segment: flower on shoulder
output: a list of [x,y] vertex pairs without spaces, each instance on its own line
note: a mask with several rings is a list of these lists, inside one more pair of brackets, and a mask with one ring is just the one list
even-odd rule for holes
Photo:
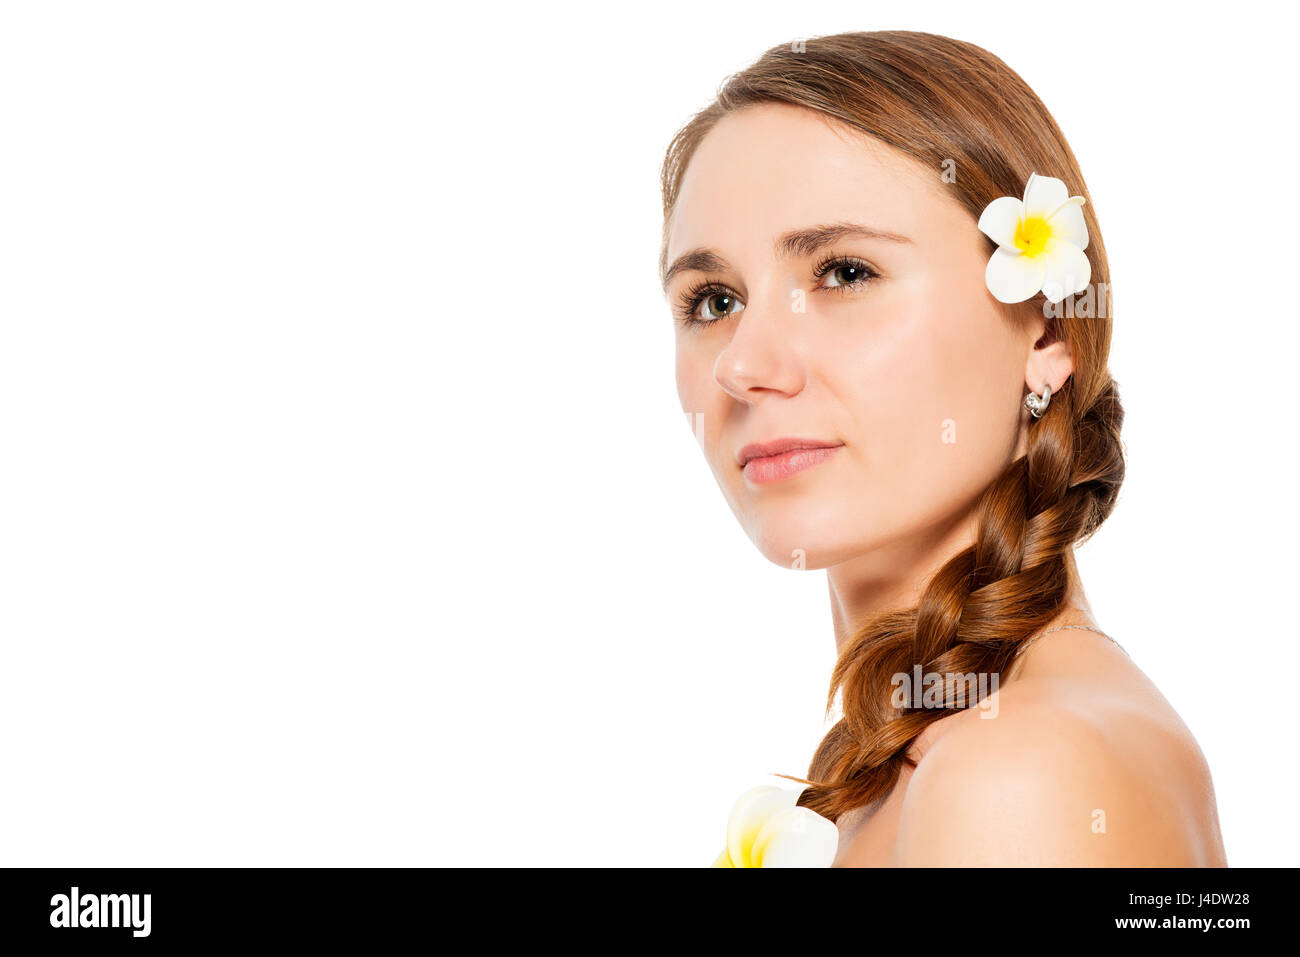
[[808,808],[795,805],[800,791],[772,786],[757,786],[743,793],[733,805],[728,819],[726,845],[712,867],[830,867],[837,849],[839,833],[833,822]]
[[1081,208],[1086,200],[1081,196],[1071,196],[1062,180],[1031,173],[1022,198],[1001,197],[988,204],[978,220],[978,228],[998,244],[986,267],[986,286],[996,299],[1007,304],[1025,301],[1041,291],[1054,304],[1067,296],[1084,291],[1090,280],[1090,263],[1085,253],[1089,240]]

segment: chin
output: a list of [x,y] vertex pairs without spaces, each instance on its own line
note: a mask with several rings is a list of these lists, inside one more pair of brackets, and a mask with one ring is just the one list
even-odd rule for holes
[[855,557],[874,542],[881,530],[873,527],[884,513],[872,506],[874,498],[862,483],[846,488],[836,483],[806,483],[788,486],[774,485],[756,491],[729,475],[717,477],[731,511],[754,546],[770,562],[781,567],[811,570],[828,568]]
[[746,530],[754,545],[767,560],[782,567],[809,570],[823,569],[839,563],[857,550],[848,542],[840,542],[834,529],[818,523],[772,523],[759,524]]

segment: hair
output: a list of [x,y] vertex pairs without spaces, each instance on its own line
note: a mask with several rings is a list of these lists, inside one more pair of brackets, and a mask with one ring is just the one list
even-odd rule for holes
[[[961,706],[952,687],[945,690],[945,708],[898,707],[891,701],[892,677],[918,665],[937,674],[1003,673],[1026,640],[1056,618],[1067,602],[1073,546],[1091,536],[1112,510],[1125,472],[1120,434],[1124,412],[1107,364],[1111,335],[1109,294],[1092,309],[1077,299],[1050,314],[1040,345],[1063,339],[1072,351],[1074,371],[1028,431],[1027,451],[996,476],[977,503],[978,525],[975,543],[954,556],[928,580],[916,607],[876,614],[843,643],[833,670],[826,710],[828,718],[840,694],[842,715],[817,747],[806,777],[779,775],[806,784],[797,802],[832,820],[891,792],[916,739],[927,726]],[[672,139],[661,170],[664,222],[660,269],[666,264],[668,231],[683,177],[698,144],[722,117],[755,104],[778,103],[808,108],[868,134],[929,168],[956,172],[947,193],[975,218],[998,196],[1020,196],[1031,172],[1063,179],[1071,195],[1083,195],[1093,289],[1109,291],[1108,265],[1095,211],[1077,162],[1054,118],[1026,83],[996,56],[973,44],[921,32],[888,31],[839,34],[771,48],[746,69],[726,79],[713,102],[694,116]],[[1009,311],[1043,307],[1042,293]]]

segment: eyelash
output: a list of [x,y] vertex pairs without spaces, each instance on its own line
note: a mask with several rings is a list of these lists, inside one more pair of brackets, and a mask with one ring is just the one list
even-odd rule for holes
[[[715,281],[706,280],[695,284],[684,290],[678,301],[678,319],[684,326],[697,328],[713,324],[723,318],[711,319],[698,318],[699,307],[709,298],[716,295],[727,295],[738,299],[733,290]],[[847,267],[858,269],[863,275],[855,281],[831,287],[817,287],[826,292],[843,294],[861,289],[879,276],[878,272],[866,262],[856,257],[837,255],[830,255],[818,262],[813,271],[814,277],[820,280],[837,269]]]

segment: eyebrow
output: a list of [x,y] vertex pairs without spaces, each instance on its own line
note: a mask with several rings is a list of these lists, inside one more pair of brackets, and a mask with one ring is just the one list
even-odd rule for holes
[[[817,225],[789,231],[778,238],[774,245],[776,258],[807,257],[836,242],[848,238],[871,239],[900,243],[912,243],[910,239],[901,235],[854,223],[835,223]],[[685,271],[720,272],[728,266],[726,260],[713,249],[699,248],[679,256],[663,273],[662,284],[665,290],[675,276]]]

